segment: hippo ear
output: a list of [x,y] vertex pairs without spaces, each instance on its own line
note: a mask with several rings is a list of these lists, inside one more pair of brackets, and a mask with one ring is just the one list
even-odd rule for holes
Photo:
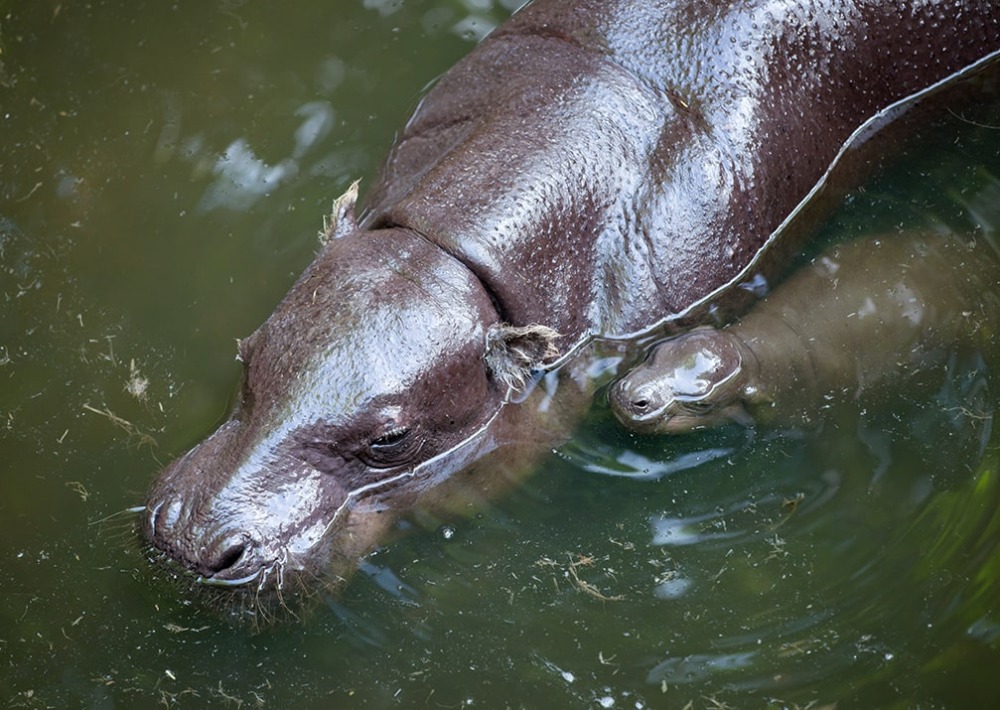
[[488,329],[485,359],[487,368],[498,380],[509,388],[520,388],[532,371],[541,367],[545,361],[558,357],[559,353],[554,341],[560,336],[555,330],[546,326],[536,324],[520,327],[503,324],[497,324]]
[[250,362],[251,356],[259,337],[260,328],[245,338],[236,338],[237,348],[237,354],[235,360],[246,365]]
[[359,179],[352,183],[344,194],[334,200],[330,217],[323,220],[323,229],[319,234],[320,245],[324,245],[334,239],[342,237],[357,229],[357,221],[354,211],[358,196]]

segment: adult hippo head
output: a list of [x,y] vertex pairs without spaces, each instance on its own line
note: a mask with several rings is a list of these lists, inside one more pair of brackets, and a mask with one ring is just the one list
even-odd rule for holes
[[[145,531],[152,544],[205,580],[226,585],[250,583],[258,589],[281,588],[289,571],[338,569],[332,550],[349,565],[371,548],[393,516],[383,513],[399,483],[433,458],[438,472],[464,459],[460,451],[489,439],[485,435],[508,393],[544,357],[552,355],[550,334],[543,328],[503,327],[488,292],[465,266],[409,229],[382,229],[332,238],[265,323],[238,346],[244,372],[240,398],[226,424],[162,472],[148,498]],[[404,495],[413,498],[419,491],[408,485]]]

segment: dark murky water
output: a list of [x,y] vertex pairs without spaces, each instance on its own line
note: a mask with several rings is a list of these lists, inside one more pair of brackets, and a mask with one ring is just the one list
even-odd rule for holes
[[[218,0],[211,2],[0,3],[0,657],[0,703],[15,707],[183,707],[474,706],[693,707],[987,707],[1000,703],[1000,480],[1000,442],[991,430],[996,384],[967,362],[937,375],[930,396],[905,394],[885,407],[833,411],[819,431],[746,434],[735,429],[659,442],[625,437],[599,406],[577,438],[519,492],[469,520],[402,539],[375,554],[340,599],[323,599],[307,620],[255,632],[229,625],[150,574],[132,541],[126,508],[139,504],[155,470],[214,428],[239,377],[233,340],[258,326],[312,255],[321,216],[354,177],[369,177],[423,88],[509,12],[512,3],[448,0],[276,4]],[[963,107],[921,136],[911,157],[852,196],[825,234],[829,238],[931,223],[996,236],[1000,199],[1000,109]]]

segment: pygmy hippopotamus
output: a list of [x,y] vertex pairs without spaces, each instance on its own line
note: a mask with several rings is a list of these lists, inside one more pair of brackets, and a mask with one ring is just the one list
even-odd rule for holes
[[721,329],[698,328],[657,345],[644,363],[615,384],[609,396],[614,414],[630,429],[645,433],[680,433],[727,423],[803,425],[836,400],[856,400],[875,391],[915,381],[930,368],[945,365],[953,353],[992,351],[1000,321],[1000,266],[991,245],[952,234],[918,233],[858,239],[827,251],[790,277],[736,323]]
[[[350,198],[338,206],[339,218],[316,257],[262,326],[238,345],[244,371],[241,395],[226,423],[160,473],[145,505],[144,534],[159,555],[203,582],[286,598],[294,582],[343,578],[409,507],[453,503],[455,481],[472,482],[472,491],[498,491],[562,441],[593,395],[585,367],[578,367],[580,346],[596,336],[623,337],[704,304],[723,302],[726,285],[747,272],[776,268],[761,255],[771,235],[824,181],[832,164],[851,164],[854,147],[931,91],[995,63],[1000,44],[1000,5],[992,0],[921,2],[857,0],[539,0],[524,7],[435,83],[398,137],[356,221]],[[538,386],[539,370],[560,371]]]

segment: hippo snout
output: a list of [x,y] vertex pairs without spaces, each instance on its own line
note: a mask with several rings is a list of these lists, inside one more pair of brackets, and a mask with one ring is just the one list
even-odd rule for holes
[[248,476],[240,477],[241,467],[237,465],[227,470],[225,463],[237,460],[231,450],[239,442],[238,427],[228,424],[162,470],[147,499],[142,529],[147,542],[175,565],[198,577],[201,582],[235,585],[250,582],[257,578],[263,583],[269,570],[276,566],[281,555],[279,549],[269,549],[265,533],[254,516],[254,491],[243,482]]
[[197,523],[190,509],[180,497],[168,495],[162,498],[150,500],[147,505],[144,530],[147,540],[158,550],[177,563],[198,576],[204,581],[226,584],[240,584],[252,581],[274,565],[276,561],[265,556],[260,532],[234,527],[218,526],[213,530],[205,530]]

